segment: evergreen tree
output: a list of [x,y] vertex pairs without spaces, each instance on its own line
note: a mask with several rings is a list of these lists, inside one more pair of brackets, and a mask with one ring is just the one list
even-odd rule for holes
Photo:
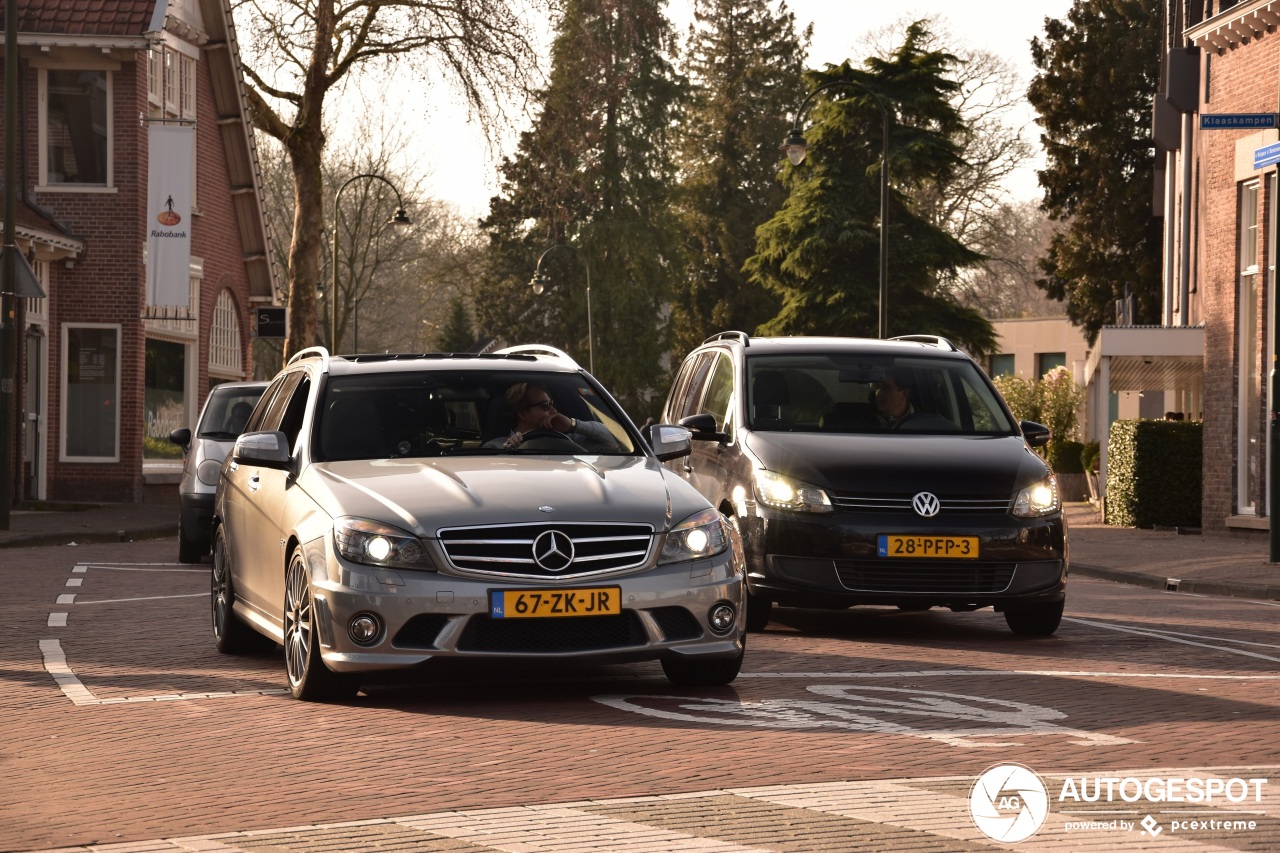
[[1032,58],[1039,72],[1028,90],[1028,99],[1038,112],[1047,165],[1038,175],[1044,191],[1043,210],[1065,226],[1053,236],[1048,256],[1039,263],[1045,277],[1037,282],[1053,299],[1066,300],[1068,315],[1093,344],[1101,326],[1114,321],[1114,304],[1127,288],[1136,296],[1135,323],[1158,323],[1161,307],[1159,236],[1150,228],[1154,159],[1150,137],[1151,94],[1157,90],[1162,4],[1157,0],[1076,0],[1065,20],[1046,19],[1046,38],[1032,40]]
[[[490,235],[490,271],[477,296],[477,320],[487,332],[513,343],[540,342],[567,349],[582,364],[588,360],[586,279],[590,277],[596,372],[626,404],[647,409],[647,392],[662,387],[660,360],[667,348],[668,335],[664,312],[681,265],[671,190],[675,183],[672,133],[684,87],[668,60],[674,37],[659,0],[568,0],[554,40],[549,86],[540,93],[541,113],[532,130],[523,134],[517,153],[502,164],[502,189],[482,224]],[[538,297],[528,285],[537,258],[550,246],[563,244],[573,250],[548,254],[542,269],[552,285]]]
[[950,100],[957,84],[948,74],[956,59],[948,53],[924,48],[930,35],[921,21],[908,26],[903,44],[887,58],[870,57],[859,70],[846,64],[807,74],[810,92],[833,81],[848,80],[859,85],[834,86],[815,98],[809,115],[814,125],[805,133],[811,150],[800,167],[785,166],[781,180],[790,193],[782,209],[757,232],[757,254],[747,261],[746,272],[781,300],[780,313],[759,328],[760,333],[876,336],[879,323],[879,215],[882,112],[864,89],[877,93],[888,106],[891,124],[887,310],[889,335],[937,333],[980,353],[995,349],[994,329],[977,312],[956,303],[939,285],[939,279],[983,258],[919,214],[910,201],[923,187],[946,180],[961,164],[961,116]]
[[467,311],[465,299],[460,295],[456,295],[450,301],[450,308],[449,315],[440,332],[437,343],[437,348],[442,352],[467,352],[475,341],[475,334]]
[[697,0],[685,55],[685,71],[694,87],[682,126],[682,229],[689,265],[672,302],[673,350],[683,354],[714,332],[729,329],[752,330],[776,313],[777,301],[757,283],[746,280],[741,265],[754,250],[756,229],[781,206],[786,194],[777,180],[778,145],[789,128],[788,118],[804,96],[803,62],[812,27],[797,35],[794,16],[783,2],[764,0]]

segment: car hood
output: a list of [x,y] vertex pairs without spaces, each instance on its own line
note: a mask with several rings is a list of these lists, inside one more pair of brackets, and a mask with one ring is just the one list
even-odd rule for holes
[[299,483],[330,516],[355,516],[395,524],[420,536],[435,537],[440,529],[459,526],[585,521],[648,523],[658,532],[709,505],[684,483],[648,457],[602,456],[588,460],[578,457],[491,456],[349,461],[312,464]]
[[786,433],[750,433],[745,440],[746,447],[764,468],[788,475],[838,493],[910,493],[925,490],[941,493],[1010,494],[1044,478],[1050,472],[1044,461],[1031,450],[1020,436],[840,435]]

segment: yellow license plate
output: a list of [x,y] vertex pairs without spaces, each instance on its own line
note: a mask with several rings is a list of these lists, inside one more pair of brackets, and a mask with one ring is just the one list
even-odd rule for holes
[[614,615],[621,614],[620,587],[598,588],[515,590],[494,590],[490,592],[491,618],[536,618]]
[[878,556],[894,558],[961,559],[976,559],[979,555],[979,538],[972,536],[929,536],[907,535],[879,535],[878,540]]

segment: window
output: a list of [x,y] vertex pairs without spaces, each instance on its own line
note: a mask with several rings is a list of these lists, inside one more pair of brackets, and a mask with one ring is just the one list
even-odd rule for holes
[[1041,378],[1055,368],[1066,366],[1066,356],[1065,352],[1057,352],[1055,353],[1037,353],[1035,357],[1036,359],[1036,378]]
[[184,343],[147,338],[145,350],[144,460],[181,458],[181,448],[168,441],[168,433],[187,424],[185,408],[185,370],[187,347]]
[[726,354],[721,354],[707,387],[706,397],[703,406],[704,412],[712,415],[715,419],[717,432],[729,432],[729,409],[734,388],[732,358]]
[[209,370],[211,375],[239,378],[243,377],[241,346],[241,339],[235,302],[229,290],[223,290],[219,295],[215,306],[209,346]]
[[113,180],[111,159],[112,113],[112,73],[105,70],[79,70],[39,69],[40,91],[39,129],[40,137],[40,169],[43,185],[110,187]]
[[[149,118],[193,123],[197,114],[197,70],[198,50],[182,41],[157,46],[148,51],[148,114]],[[198,213],[196,191],[196,166],[194,158],[192,170],[192,211]],[[199,157],[198,150],[193,150],[193,158]]]
[[1239,217],[1238,338],[1237,364],[1239,381],[1237,393],[1237,512],[1242,515],[1256,515],[1262,499],[1262,435],[1261,406],[1263,397],[1259,334],[1258,227],[1259,185],[1256,181],[1241,185]]
[[119,364],[121,327],[117,325],[90,324],[68,325],[64,326],[63,343],[63,381],[62,446],[61,457],[62,461],[101,462],[117,462],[119,458],[118,446],[120,385]]
[[993,378],[998,376],[1015,375],[1015,356],[1012,354],[997,354],[990,356],[988,375]]

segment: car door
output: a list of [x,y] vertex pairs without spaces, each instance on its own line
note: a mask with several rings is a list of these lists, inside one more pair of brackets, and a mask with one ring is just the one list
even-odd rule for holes
[[[233,583],[239,598],[275,624],[281,623],[281,609],[273,605],[281,595],[274,587],[281,584],[284,573],[281,556],[279,523],[284,487],[292,472],[273,468],[251,461],[233,461],[226,468],[226,527],[234,565]],[[304,370],[297,370],[286,374],[259,420],[255,411],[254,431],[279,431],[287,411],[298,397],[299,388],[309,387]]]
[[688,461],[686,476],[694,487],[714,504],[719,505],[732,480],[732,471],[737,455],[737,447],[734,441],[735,423],[734,411],[735,389],[735,373],[732,355],[727,352],[720,352],[708,373],[700,403],[691,414],[705,414],[714,417],[716,432],[726,434],[727,441],[694,441]]

